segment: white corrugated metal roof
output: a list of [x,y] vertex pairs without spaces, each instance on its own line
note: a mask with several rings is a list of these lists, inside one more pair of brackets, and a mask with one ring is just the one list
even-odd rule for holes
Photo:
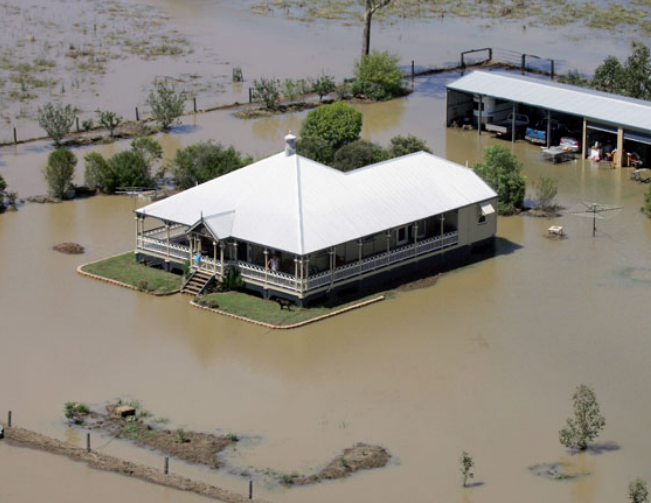
[[307,254],[451,210],[497,197],[495,192],[470,169],[430,154],[420,152],[345,173],[297,155],[278,154],[137,210],[139,214],[193,226],[203,216],[204,222],[218,238],[232,237],[301,255]]
[[452,90],[487,96],[577,116],[604,123],[651,132],[651,102],[624,97],[588,89],[527,77],[498,72],[475,71],[447,85]]

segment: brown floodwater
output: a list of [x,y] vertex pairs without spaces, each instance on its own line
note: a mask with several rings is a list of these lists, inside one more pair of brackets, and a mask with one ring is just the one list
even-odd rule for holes
[[[605,169],[585,160],[556,165],[540,162],[539,149],[521,141],[513,149],[523,161],[530,183],[543,173],[559,178],[559,203],[569,208],[584,200],[623,206],[615,218],[597,221],[598,236],[593,239],[590,219],[566,215],[552,221],[525,217],[499,218],[496,257],[447,273],[434,287],[400,294],[396,298],[297,330],[276,333],[190,308],[187,297],[154,298],[75,275],[76,266],[133,248],[134,223],[131,211],[145,201],[123,197],[99,197],[54,205],[24,205],[19,212],[0,215],[0,415],[12,408],[16,424],[82,445],[83,435],[66,427],[62,411],[64,401],[80,400],[98,407],[117,397],[137,398],[153,413],[187,429],[236,433],[246,439],[225,457],[236,468],[285,472],[316,470],[347,446],[359,441],[383,445],[394,455],[389,467],[310,487],[282,489],[256,474],[256,495],[271,501],[324,503],[334,501],[449,501],[502,503],[518,495],[534,502],[603,503],[626,499],[627,484],[637,476],[651,479],[647,425],[651,420],[649,318],[647,308],[651,299],[651,221],[640,212],[645,187],[629,181],[628,170]],[[95,471],[60,458],[0,444],[0,501],[82,502],[91,494],[100,503],[131,497],[147,501],[194,502],[198,497]],[[443,128],[444,86],[450,75],[418,80],[409,99],[358,107],[364,114],[364,137],[385,145],[393,135],[411,133],[426,139],[433,151],[460,163],[477,161],[486,145],[506,143],[474,132]],[[259,157],[277,152],[288,129],[297,131],[304,113],[258,120],[237,120],[226,111],[190,117],[174,133],[160,137],[167,159],[181,146],[212,138]],[[558,444],[558,431],[571,411],[571,394],[579,383],[593,384],[608,423],[600,440],[619,448],[571,456]],[[0,174],[23,196],[45,192],[40,170],[50,149],[46,142],[0,149]],[[172,461],[173,471],[246,493],[248,479]],[[543,462],[568,462],[575,471],[592,475],[566,483],[531,476],[526,467]],[[162,455],[96,437],[93,445],[105,452],[161,467]],[[181,2],[160,2],[182,23],[186,17],[203,27],[215,4],[194,1],[184,14],[172,10]],[[474,455],[477,487],[462,491],[457,459],[463,449]],[[84,256],[66,256],[50,250],[52,245],[65,241],[79,242],[88,250]],[[569,237],[561,241],[545,239],[546,229],[553,224],[563,225]],[[108,155],[128,147],[127,141],[95,148]],[[232,19],[263,24],[235,10]],[[75,149],[80,158],[91,149]]]

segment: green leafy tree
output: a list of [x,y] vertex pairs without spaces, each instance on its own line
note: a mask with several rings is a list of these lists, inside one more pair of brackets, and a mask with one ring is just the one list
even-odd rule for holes
[[48,187],[48,192],[50,196],[58,198],[64,198],[66,193],[72,188],[72,181],[74,177],[74,169],[77,163],[77,158],[74,153],[64,148],[60,148],[49,154],[47,164],[44,169],[43,173]]
[[393,158],[421,151],[423,152],[432,153],[431,151],[427,146],[425,141],[412,135],[404,136],[397,135],[390,140],[389,152],[391,157]]
[[598,66],[591,82],[591,87],[600,91],[608,92],[618,94],[622,94],[624,91],[624,70],[621,64],[617,58],[613,56],[609,56]]
[[161,126],[164,130],[168,130],[173,123],[184,113],[186,94],[184,90],[176,91],[175,87],[162,81],[159,81],[154,84],[154,89],[150,91],[147,102],[151,109],[152,116]]
[[650,184],[644,194],[644,205],[643,209],[649,218],[651,218],[651,186]]
[[81,125],[83,130],[86,132],[90,131],[93,128],[94,124],[93,119],[91,119],[89,118],[82,121]]
[[0,174],[0,212],[5,210],[4,209],[4,201],[6,197],[6,192],[7,186],[6,182],[2,176]]
[[349,171],[382,161],[388,158],[388,152],[378,145],[366,140],[357,140],[342,147],[336,151],[332,165],[333,168],[343,171]]
[[115,129],[123,122],[123,118],[114,112],[110,111],[104,111],[97,109],[96,114],[98,118],[98,121],[101,126],[109,131],[110,137],[113,137]]
[[593,389],[585,385],[579,385],[576,390],[573,396],[574,414],[575,418],[568,418],[566,427],[560,430],[559,437],[561,444],[569,448],[573,448],[583,450],[587,449],[588,443],[596,439],[600,431],[605,427],[605,418],[601,416],[600,409]]
[[[262,77],[260,80],[254,80],[253,91],[253,99],[262,102],[263,108],[267,110],[276,110],[278,107],[281,94],[281,85],[279,81],[275,79],[270,79]],[[292,84],[292,93],[293,89],[293,81]]]
[[336,87],[336,84],[333,76],[323,73],[313,81],[312,86],[312,91],[319,96],[320,103],[322,102],[324,97],[335,91]]
[[624,67],[623,85],[625,94],[631,97],[646,100],[651,99],[651,52],[647,46],[640,43],[636,43],[632,54],[628,57]]
[[71,105],[67,105],[48,103],[38,110],[38,120],[40,127],[44,129],[48,135],[54,142],[57,147],[60,146],[63,139],[70,131],[74,122],[76,112]]
[[301,128],[300,134],[301,138],[315,137],[320,138],[328,142],[335,151],[342,146],[358,139],[361,133],[362,121],[362,114],[346,103],[342,102],[337,103],[321,106],[309,112],[303,122]]
[[132,151],[142,157],[149,170],[153,167],[154,163],[161,160],[163,155],[162,147],[158,141],[150,137],[143,136],[133,139],[130,145]]
[[461,456],[459,459],[460,470],[462,474],[463,478],[463,487],[467,487],[468,479],[474,478],[472,471],[474,464],[473,458],[465,451],[463,451]]
[[567,75],[560,75],[558,78],[558,82],[576,86],[581,87],[589,87],[591,83],[589,79],[583,76],[578,69],[568,71]]
[[504,215],[512,214],[522,207],[526,188],[526,178],[521,174],[522,164],[510,150],[503,146],[495,145],[484,149],[484,162],[478,163],[473,167],[474,171],[489,185],[498,193],[498,213]]
[[363,38],[362,49],[361,53],[362,57],[369,54],[370,47],[371,29],[372,15],[378,10],[385,7],[391,3],[391,0],[365,0],[364,23]]
[[205,182],[240,168],[252,162],[251,157],[245,157],[231,146],[227,148],[218,143],[209,141],[198,143],[177,151],[170,165],[171,174],[177,187],[183,190]]
[[536,208],[542,210],[550,210],[555,208],[555,199],[558,192],[558,181],[556,178],[548,176],[541,176],[534,184],[534,196],[533,198]]
[[111,157],[108,161],[110,172],[115,178],[111,180],[116,184],[111,188],[110,193],[119,188],[150,188],[153,184],[151,176],[150,168],[142,156],[132,150],[120,152]]
[[300,95],[300,90],[297,84],[297,82],[292,79],[286,78],[282,83],[282,94],[284,98],[290,101],[296,100]]
[[638,478],[629,484],[629,498],[632,503],[647,503],[649,500],[649,494],[646,482],[642,478]]
[[97,152],[92,152],[84,156],[85,172],[84,176],[86,185],[94,189],[97,189],[104,193],[110,193],[114,192],[118,182],[117,178],[109,163],[103,155]]
[[369,82],[377,85],[383,88],[389,98],[403,93],[402,82],[404,77],[402,71],[399,66],[399,57],[386,51],[381,52],[373,50],[370,54],[362,56],[355,64],[355,78],[361,82]]
[[320,163],[330,166],[332,163],[334,156],[333,149],[327,141],[320,138],[310,137],[297,139],[296,148],[297,154]]

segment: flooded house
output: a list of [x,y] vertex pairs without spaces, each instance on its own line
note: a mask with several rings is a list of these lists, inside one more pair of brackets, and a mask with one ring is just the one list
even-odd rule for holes
[[470,169],[428,153],[418,152],[348,172],[342,172],[296,154],[294,135],[285,136],[285,151],[136,210],[137,257],[142,261],[171,270],[190,266],[193,273],[191,293],[200,293],[211,281],[223,279],[230,269],[238,270],[247,289],[257,291],[265,297],[287,298],[301,306],[336,290],[368,286],[469,257],[474,249],[492,244],[496,233],[497,194]]

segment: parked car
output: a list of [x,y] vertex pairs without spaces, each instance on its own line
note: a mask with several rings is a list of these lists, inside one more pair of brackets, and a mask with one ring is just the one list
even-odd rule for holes
[[562,137],[559,146],[564,149],[574,152],[578,152],[581,150],[581,146],[578,140],[574,138],[570,137]]
[[[494,124],[486,124],[486,130],[495,133],[497,137],[504,136],[510,138],[512,134],[513,120],[513,115],[512,113],[508,115],[507,119]],[[527,115],[521,114],[515,114],[515,120],[516,136],[521,136],[522,129],[529,125],[529,119]]]
[[[525,135],[525,139],[531,142],[531,143],[547,145],[547,119],[543,119],[538,121],[534,127],[527,127]],[[562,135],[566,133],[565,127],[555,120],[552,120],[551,127],[551,138],[550,145],[562,137]]]

